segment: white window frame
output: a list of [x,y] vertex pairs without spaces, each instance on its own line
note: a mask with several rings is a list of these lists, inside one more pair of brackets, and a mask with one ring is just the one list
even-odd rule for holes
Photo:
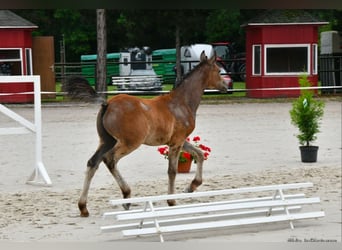
[[[264,75],[268,76],[287,75],[300,75],[304,73],[307,74],[311,75],[311,48],[310,44],[265,44],[264,47]],[[270,48],[296,48],[298,47],[303,48],[307,48],[307,66],[308,64],[307,70],[306,72],[302,71],[294,72],[273,72],[271,73],[267,72],[267,49]]]
[[313,75],[317,75],[318,73],[318,45],[316,44],[312,44],[312,64],[313,62],[312,73]]
[[[262,48],[261,44],[254,44],[256,45],[252,45],[252,75],[256,76],[260,76],[262,72],[262,59],[261,61],[262,55]],[[260,62],[259,60],[259,64],[260,70],[259,68],[259,73],[256,73],[255,70],[255,48],[258,47],[259,47],[260,51],[259,58]]]
[[1,59],[0,57],[0,62],[20,62],[21,74],[22,76],[24,71],[23,64],[23,60],[22,49],[20,48],[0,48],[0,50],[19,50],[19,60],[18,58],[14,59]]
[[[32,56],[32,49],[30,48],[25,48],[26,65],[26,75],[33,75],[33,71]],[[29,57],[26,56],[29,54]]]

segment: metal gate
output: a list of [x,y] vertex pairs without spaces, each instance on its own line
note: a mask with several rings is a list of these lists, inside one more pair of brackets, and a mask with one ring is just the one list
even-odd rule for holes
[[341,93],[342,91],[341,87],[342,85],[342,55],[321,55],[319,59],[319,76],[321,83],[322,87],[335,87],[337,88],[332,88],[322,89],[322,93]]

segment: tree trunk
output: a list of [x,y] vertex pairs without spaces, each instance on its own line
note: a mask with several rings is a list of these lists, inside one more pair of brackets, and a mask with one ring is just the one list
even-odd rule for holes
[[[104,9],[98,9],[96,10],[97,22],[97,54],[96,75],[96,90],[102,97],[106,98],[106,93],[107,89],[106,74],[107,76],[106,67],[106,61],[107,47],[106,26],[106,14]],[[104,92],[102,93],[99,92]]]
[[177,24],[176,29],[175,35],[176,37],[176,78],[175,87],[180,83],[182,76],[181,66],[181,62],[180,41],[180,28],[179,24]]

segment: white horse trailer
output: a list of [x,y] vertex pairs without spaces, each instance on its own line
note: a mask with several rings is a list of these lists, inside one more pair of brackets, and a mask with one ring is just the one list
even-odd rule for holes
[[200,56],[203,50],[204,50],[207,57],[209,58],[213,56],[214,54],[214,50],[212,45],[210,44],[195,44],[191,45],[183,46],[181,48],[181,63],[183,70],[183,74],[189,73],[188,72],[192,70],[200,61]]

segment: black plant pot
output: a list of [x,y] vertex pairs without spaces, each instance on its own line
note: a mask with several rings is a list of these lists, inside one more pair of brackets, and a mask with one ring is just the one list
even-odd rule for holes
[[302,162],[317,162],[317,158],[318,148],[320,147],[316,146],[300,146],[301,158]]

